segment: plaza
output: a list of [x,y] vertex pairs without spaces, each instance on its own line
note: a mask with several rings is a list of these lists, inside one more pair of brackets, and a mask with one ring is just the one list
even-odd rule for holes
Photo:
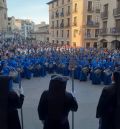
[[[99,98],[99,97],[104,86],[100,85],[92,85],[91,82],[81,82],[77,80],[76,79],[74,83],[75,85],[75,96],[78,102],[79,106],[78,110],[75,114],[75,128],[73,129],[97,129],[98,127],[98,121],[96,118],[96,108]],[[49,85],[50,77],[50,75],[45,76],[47,77],[41,78],[33,78],[30,80],[23,80],[22,83],[24,90],[25,99],[23,107],[24,121],[24,129],[42,129],[42,123],[39,119],[38,117],[37,108],[39,101],[41,95],[44,90],[48,89]],[[67,91],[71,92],[72,88],[72,80],[70,79],[67,84]],[[72,122],[71,119],[71,115],[72,113],[70,111],[69,117],[70,127]]]

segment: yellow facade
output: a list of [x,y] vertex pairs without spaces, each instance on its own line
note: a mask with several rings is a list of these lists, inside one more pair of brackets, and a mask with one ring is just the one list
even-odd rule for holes
[[[98,38],[98,35],[95,33],[98,33],[100,12],[100,1],[98,0],[53,0],[48,3],[49,7],[49,22],[50,26],[49,30],[50,34],[49,38],[52,43],[68,44],[72,46],[83,47],[94,47],[97,42]],[[88,19],[91,20],[92,21],[88,21],[92,23],[88,24],[87,24]],[[90,19],[89,18],[90,16]]]

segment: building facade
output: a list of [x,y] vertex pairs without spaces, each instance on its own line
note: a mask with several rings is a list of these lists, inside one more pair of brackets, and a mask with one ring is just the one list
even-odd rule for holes
[[7,19],[8,21],[7,16],[7,5],[6,0],[0,0],[0,32],[4,32],[7,31]]
[[120,49],[120,0],[101,0],[101,11],[100,26],[99,41],[99,46],[104,48],[115,49]]
[[100,8],[100,1],[98,0],[53,0],[48,3],[49,7],[49,24],[50,22],[49,29],[50,34],[49,38],[51,43],[56,43],[65,44],[73,46],[84,47],[97,47],[98,34],[99,30],[99,26]]
[[35,31],[31,33],[31,37],[36,40],[39,41],[45,42],[49,42],[49,25],[45,24],[41,24],[37,25],[34,25],[38,27],[35,27]]
[[15,31],[16,28],[15,23],[15,17],[11,16],[13,17],[8,17],[8,31],[11,32]]
[[30,38],[30,34],[33,30],[34,32],[34,22],[30,20],[16,19],[15,20],[15,31],[21,35],[22,37],[26,39],[26,38]]

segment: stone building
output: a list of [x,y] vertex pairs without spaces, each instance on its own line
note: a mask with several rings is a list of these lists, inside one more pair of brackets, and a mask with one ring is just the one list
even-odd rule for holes
[[0,32],[4,32],[7,31],[7,20],[8,22],[7,15],[7,5],[6,0],[0,0]]
[[100,9],[100,0],[53,0],[47,3],[49,6],[49,31],[50,37],[49,35],[50,41],[51,43],[55,43],[64,44],[81,47],[97,47],[98,36],[99,28]]
[[120,0],[101,0],[101,11],[100,26],[99,41],[99,46],[103,48],[107,48],[112,49],[117,48],[115,49],[120,49]]

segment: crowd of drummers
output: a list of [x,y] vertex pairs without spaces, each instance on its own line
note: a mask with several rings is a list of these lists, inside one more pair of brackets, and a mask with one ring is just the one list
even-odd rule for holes
[[100,48],[102,49],[90,48],[87,49],[83,48],[73,48],[69,46],[65,45],[59,45],[48,43],[39,42],[32,43],[34,42],[29,42],[23,41],[19,42],[14,40],[15,41],[5,41],[0,47],[0,74],[3,75],[14,75],[14,82],[19,82],[20,77],[23,78],[30,79],[34,77],[44,77],[48,74],[56,73],[59,74],[66,76],[72,76],[72,71],[74,71],[74,78],[79,80],[82,81],[86,81],[91,80],[92,85],[93,84],[99,84],[110,85],[112,82],[111,77],[114,70],[120,67],[120,50],[111,50]]

